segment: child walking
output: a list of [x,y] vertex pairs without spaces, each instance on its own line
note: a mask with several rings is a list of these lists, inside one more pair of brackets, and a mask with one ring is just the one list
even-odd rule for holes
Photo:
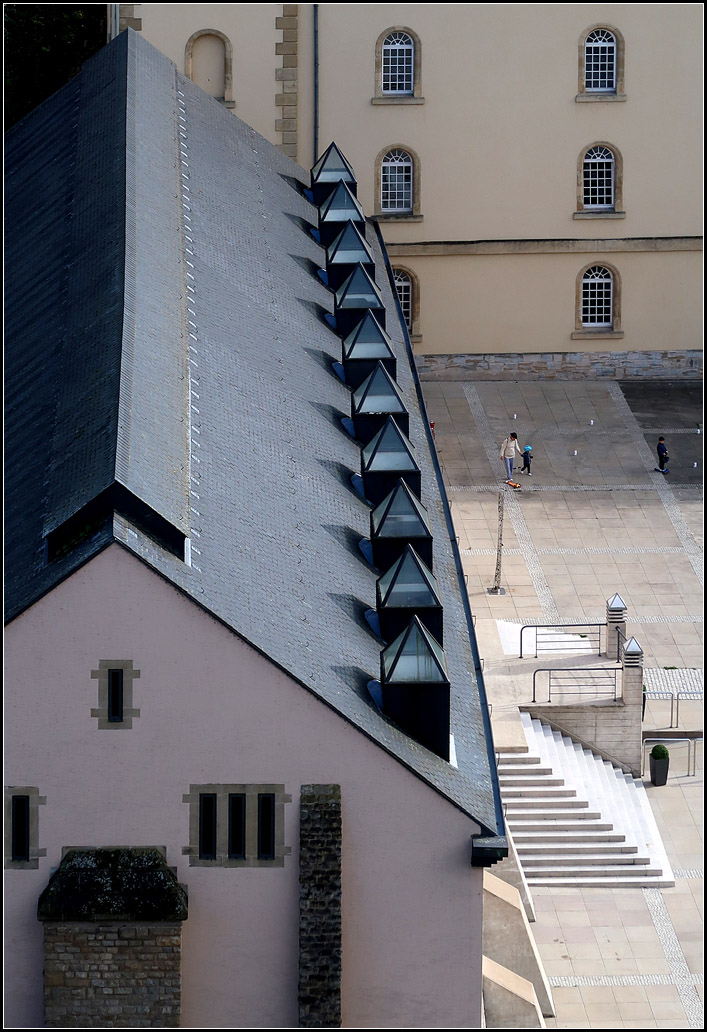
[[655,471],[665,474],[671,471],[666,467],[669,460],[669,456],[664,436],[660,436],[657,445],[657,451],[659,466],[655,468]]
[[523,450],[523,464],[521,472],[528,475],[532,475],[530,467],[532,459],[532,446],[526,445]]

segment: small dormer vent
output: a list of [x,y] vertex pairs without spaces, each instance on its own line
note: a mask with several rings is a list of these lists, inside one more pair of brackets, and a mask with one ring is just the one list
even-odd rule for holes
[[403,398],[398,387],[385,368],[379,361],[365,381],[353,392],[351,399],[351,414],[357,439],[362,442],[368,442],[383,425],[389,415],[395,415],[397,425],[405,434],[409,436],[409,418]]
[[335,294],[335,317],[337,331],[343,338],[359,323],[366,309],[373,311],[379,323],[385,326],[385,310],[381,295],[375,283],[363,265],[358,263]]
[[406,732],[423,745],[444,759],[449,761],[450,707],[450,678],[443,649],[417,617],[413,617],[405,630],[381,652],[381,681],[384,712]]
[[419,497],[421,492],[421,473],[414,456],[414,448],[406,436],[397,425],[393,417],[388,416],[384,425],[362,450],[361,463],[363,484],[366,498],[374,505],[378,504],[391,490],[400,478],[404,479],[410,489]]
[[372,278],[375,274],[375,264],[374,259],[362,233],[353,222],[348,222],[336,239],[327,249],[327,280],[330,287],[335,290],[343,283],[356,265],[361,264]]
[[361,205],[345,182],[340,181],[328,198],[319,208],[319,225],[320,243],[326,248],[336,239],[347,220],[359,224],[365,224],[365,215]]
[[412,544],[416,552],[429,568],[432,569],[433,550],[432,546],[433,540],[426,511],[424,507],[403,479],[399,479],[395,487],[371,512],[371,545],[373,562],[379,569],[386,569],[404,552],[407,544]]
[[407,627],[412,617],[416,615],[438,643],[443,644],[443,612],[436,579],[409,543],[403,553],[377,582],[377,607],[381,635],[385,641],[392,641]]
[[355,196],[357,189],[357,180],[350,164],[333,141],[311,169],[311,189],[314,203],[319,206],[323,203],[335,188],[339,181],[344,181]]
[[397,372],[397,363],[391,347],[390,339],[376,318],[373,312],[369,309],[360,321],[343,341],[343,364],[346,375],[346,382],[354,389],[360,385],[380,360],[393,380]]

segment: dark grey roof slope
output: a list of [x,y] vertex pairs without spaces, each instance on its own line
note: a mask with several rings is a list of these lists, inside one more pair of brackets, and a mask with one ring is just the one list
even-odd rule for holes
[[[117,539],[290,673],[492,832],[501,832],[485,729],[455,562],[404,335],[376,232],[366,225],[398,366],[397,382],[410,413],[410,434],[422,472],[422,497],[434,536],[435,574],[445,609],[445,650],[452,686],[452,730],[456,741],[457,769],[413,741],[379,713],[365,686],[379,671],[381,647],[362,615],[375,604],[376,575],[357,546],[369,532],[369,509],[352,488],[350,476],[360,468],[360,450],[339,421],[350,412],[350,392],[331,368],[341,357],[341,342],[322,317],[333,310],[333,295],[314,274],[326,255],[307,230],[317,214],[300,189],[307,183],[301,168],[182,76],[168,60],[130,30],[85,65],[81,75],[14,130],[8,142],[8,210],[18,231],[10,265],[7,385],[8,617],[20,612],[109,541]],[[113,481],[189,539],[191,566],[161,546],[123,514],[64,557],[47,563],[44,536]],[[31,188],[30,176],[45,177],[45,193]]]

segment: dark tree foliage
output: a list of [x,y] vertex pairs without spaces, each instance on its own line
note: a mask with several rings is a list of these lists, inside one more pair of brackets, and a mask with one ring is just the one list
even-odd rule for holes
[[4,9],[5,112],[5,129],[9,128],[55,92],[79,72],[82,64],[106,43],[106,4],[94,4],[79,6],[64,5],[5,4]]

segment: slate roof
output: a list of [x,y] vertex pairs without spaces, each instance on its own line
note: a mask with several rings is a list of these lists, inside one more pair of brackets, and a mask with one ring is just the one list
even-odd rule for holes
[[[119,541],[270,658],[495,835],[503,833],[478,656],[472,643],[445,509],[409,349],[375,226],[365,226],[388,319],[386,329],[398,362],[397,383],[410,413],[410,434],[422,472],[422,496],[434,537],[434,571],[444,606],[445,650],[452,686],[452,722],[458,769],[411,740],[379,712],[366,687],[379,674],[381,646],[363,616],[375,604],[377,575],[358,546],[369,533],[369,509],[351,485],[351,475],[360,469],[361,450],[340,422],[350,411],[351,394],[331,366],[341,360],[341,341],[323,318],[333,311],[333,295],[317,276],[326,254],[308,231],[318,215],[302,192],[310,182],[301,168],[187,79],[144,39],[129,29],[87,63],[79,76],[7,134],[7,154],[6,604],[10,620],[113,540]],[[119,516],[65,557],[47,563],[45,536],[111,484],[116,481],[190,539],[191,567]]]

